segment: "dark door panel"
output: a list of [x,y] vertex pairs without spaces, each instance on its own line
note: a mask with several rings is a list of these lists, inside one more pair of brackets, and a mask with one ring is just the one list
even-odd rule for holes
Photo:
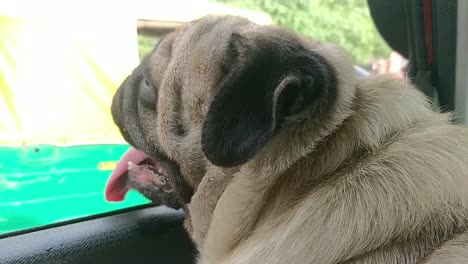
[[183,228],[184,213],[180,210],[176,211],[162,206],[146,208],[88,220],[62,224],[40,230],[35,230],[22,234],[16,234],[12,236],[4,236],[0,241],[0,263],[31,263],[52,264],[97,263],[101,264],[110,263],[116,264],[121,263],[137,264],[142,263],[194,263],[195,251],[193,244]]

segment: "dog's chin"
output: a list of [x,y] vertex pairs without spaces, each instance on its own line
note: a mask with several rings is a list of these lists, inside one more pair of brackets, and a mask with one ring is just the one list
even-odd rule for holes
[[184,206],[179,200],[174,192],[174,187],[170,181],[171,177],[161,164],[162,161],[152,158],[148,158],[139,164],[132,164],[129,166],[128,177],[128,184],[129,188],[136,190],[148,199],[152,201],[153,204],[160,205],[164,205],[174,209],[184,208]]
[[179,174],[177,165],[164,157],[159,158],[154,155],[148,155],[136,148],[130,148],[124,155],[118,163],[109,180],[106,187],[106,196],[107,200],[116,202],[124,200],[128,191],[132,189],[137,191],[157,205],[164,205],[176,209],[184,208],[186,203],[184,198],[189,200],[191,196],[191,191],[187,186]]

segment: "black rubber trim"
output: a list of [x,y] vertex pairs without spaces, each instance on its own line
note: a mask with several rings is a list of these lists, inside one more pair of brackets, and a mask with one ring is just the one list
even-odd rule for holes
[[83,217],[81,217],[64,221],[43,225],[36,227],[23,229],[6,233],[0,234],[0,239],[6,238],[42,230],[71,224],[94,219],[115,215],[132,211],[158,206],[151,203],[147,204],[126,208],[107,212]]
[[21,264],[48,263],[65,263],[69,264],[94,263],[104,264],[111,263],[133,264],[160,263],[173,263],[177,264],[194,263],[196,252],[192,243],[182,226],[185,216],[182,210],[175,210],[161,206],[130,211],[109,216],[57,226],[0,239],[0,263],[17,263]]

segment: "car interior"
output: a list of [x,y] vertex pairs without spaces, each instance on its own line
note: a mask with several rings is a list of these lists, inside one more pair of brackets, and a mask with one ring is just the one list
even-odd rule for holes
[[[156,263],[196,263],[196,249],[183,228],[184,212],[153,204],[144,204],[96,215],[0,234],[0,263],[101,263],[129,263],[133,264]],[[409,77],[418,84],[425,94],[433,98],[443,111],[466,111],[466,90],[459,87],[467,84],[467,48],[466,34],[460,35],[462,24],[467,22],[468,8],[468,1],[424,0],[409,1],[367,0],[371,16],[379,33],[392,49],[398,52],[409,61],[405,70]],[[459,121],[466,122],[462,114]],[[456,75],[464,72],[464,78]]]

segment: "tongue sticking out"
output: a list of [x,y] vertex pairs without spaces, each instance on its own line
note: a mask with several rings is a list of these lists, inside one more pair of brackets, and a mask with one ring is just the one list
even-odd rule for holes
[[144,153],[134,148],[131,148],[125,153],[121,159],[112,173],[107,183],[105,193],[106,200],[116,202],[124,200],[126,195],[129,190],[127,183],[128,177],[128,170],[129,162],[133,162],[135,164],[139,164],[148,158]]

